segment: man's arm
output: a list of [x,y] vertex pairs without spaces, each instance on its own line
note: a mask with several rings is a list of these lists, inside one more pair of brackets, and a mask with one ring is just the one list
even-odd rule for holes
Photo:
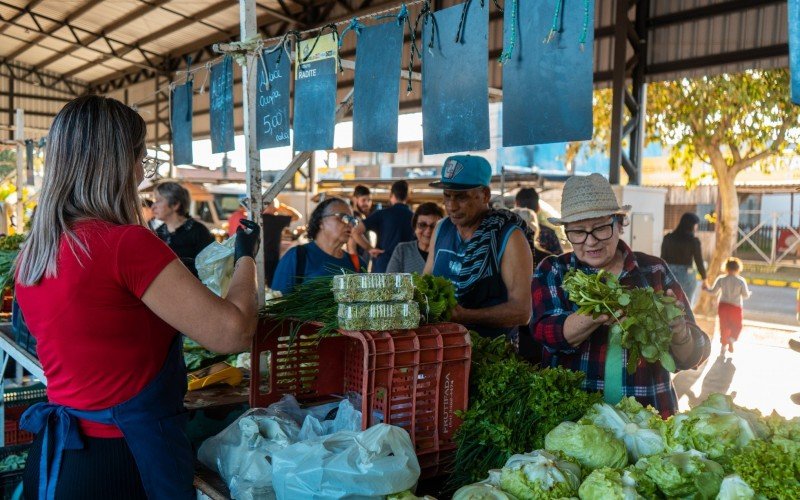
[[478,309],[468,309],[457,306],[453,314],[453,321],[458,323],[483,325],[493,327],[512,327],[527,324],[530,320],[532,310],[531,295],[531,280],[533,272],[533,263],[530,247],[522,232],[514,230],[510,237],[504,254],[501,261],[501,275],[508,292],[508,299],[505,303]]

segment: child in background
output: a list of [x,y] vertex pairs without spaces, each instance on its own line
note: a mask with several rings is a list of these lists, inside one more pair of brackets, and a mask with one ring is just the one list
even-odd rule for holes
[[746,282],[739,274],[742,269],[742,261],[736,258],[729,258],[725,263],[726,275],[718,277],[710,290],[704,283],[703,288],[713,294],[721,291],[718,309],[721,339],[721,355],[725,353],[726,345],[729,352],[734,352],[733,344],[738,338],[742,328],[743,308],[743,299],[748,299],[751,295]]

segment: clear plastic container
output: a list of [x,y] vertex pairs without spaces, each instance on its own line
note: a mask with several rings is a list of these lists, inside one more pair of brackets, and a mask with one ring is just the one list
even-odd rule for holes
[[344,274],[332,276],[332,288],[335,300],[340,303],[347,303],[366,302],[371,303],[394,302],[404,302],[412,300],[414,293],[414,286],[411,273],[377,273],[373,274],[359,273],[357,274]]
[[375,303],[363,303],[339,304],[338,315],[339,327],[344,330],[359,331],[379,331],[403,329],[413,329],[419,326],[420,317],[418,303],[411,301],[405,302]]

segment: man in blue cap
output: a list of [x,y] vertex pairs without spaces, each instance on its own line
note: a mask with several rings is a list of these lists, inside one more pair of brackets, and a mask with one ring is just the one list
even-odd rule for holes
[[457,155],[447,159],[442,168],[440,181],[432,183],[431,187],[442,188],[445,208],[448,216],[438,224],[432,242],[433,251],[429,253],[425,273],[448,278],[455,284],[458,303],[452,319],[487,337],[503,335],[515,341],[518,326],[529,323],[532,308],[530,290],[533,269],[531,248],[533,237],[526,223],[510,210],[492,210],[489,204],[492,169],[485,158],[468,155]]

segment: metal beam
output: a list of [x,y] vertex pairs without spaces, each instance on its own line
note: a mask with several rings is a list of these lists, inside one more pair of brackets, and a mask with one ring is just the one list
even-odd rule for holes
[[[619,184],[621,180],[620,169],[625,169],[630,184],[640,184],[645,118],[644,120],[646,91],[645,83],[648,31],[649,0],[618,0],[616,6],[614,52],[612,75],[612,113],[609,176],[610,184]],[[628,139],[628,151],[623,151],[623,142]],[[632,91],[627,91],[629,78],[631,79]],[[627,57],[629,46],[632,50],[632,58]],[[630,117],[626,123],[626,109]],[[633,9],[634,19],[630,17]]]
[[[102,1],[103,0],[88,0],[87,2],[82,4],[74,11],[67,16],[63,21],[64,24],[56,24],[56,26],[46,31],[50,34],[61,28],[65,25],[71,23],[81,16],[86,12]],[[42,33],[30,41],[28,45],[25,45],[5,57],[10,59],[14,59],[29,49],[37,45],[48,37]],[[47,65],[39,64],[34,67],[41,69]],[[30,11],[33,7],[27,6],[24,10]],[[61,55],[57,53],[56,60],[60,59]]]
[[4,69],[13,79],[73,96],[79,96],[86,92],[88,85],[84,82],[73,79],[66,79],[60,76],[47,72],[38,70],[4,58],[0,58],[0,69]]
[[[14,21],[24,16],[44,0],[32,0],[24,7],[19,11],[10,17],[9,20]],[[8,29],[9,25],[8,24],[0,25],[0,34],[4,33]]]
[[787,0],[729,0],[725,2],[720,2],[667,14],[651,17],[647,22],[647,28],[657,28],[700,20],[762,7],[775,4],[785,4]]
[[654,75],[707,67],[711,66],[737,63],[777,57],[787,56],[789,52],[789,48],[787,43],[773,45],[731,52],[715,54],[659,63],[654,63],[647,66],[646,74],[650,75]]
[[[135,60],[125,58],[119,55],[109,53],[89,45],[95,41],[105,37],[109,42],[126,47],[130,45],[126,43],[115,39],[110,38],[105,35],[92,35],[82,41],[77,33],[83,33],[90,34],[93,32],[46,16],[30,12],[32,19],[40,18],[49,22],[57,24],[57,28],[47,31],[23,25],[16,21],[2,21],[24,30],[35,32],[46,38],[51,38],[71,45],[65,52],[60,52],[57,54],[59,58],[69,55],[79,49],[85,49],[102,55],[105,57],[99,61],[92,63],[94,65],[109,58],[115,58],[142,67],[148,67],[147,63],[142,63]],[[75,38],[73,39],[68,38],[54,33],[65,26]],[[0,6],[19,9],[20,8],[4,1],[0,1]],[[77,73],[70,72],[64,73],[64,77],[70,77]],[[147,52],[139,49],[145,57]],[[155,52],[150,52],[153,56],[157,56]],[[102,33],[106,33],[105,29]]]

